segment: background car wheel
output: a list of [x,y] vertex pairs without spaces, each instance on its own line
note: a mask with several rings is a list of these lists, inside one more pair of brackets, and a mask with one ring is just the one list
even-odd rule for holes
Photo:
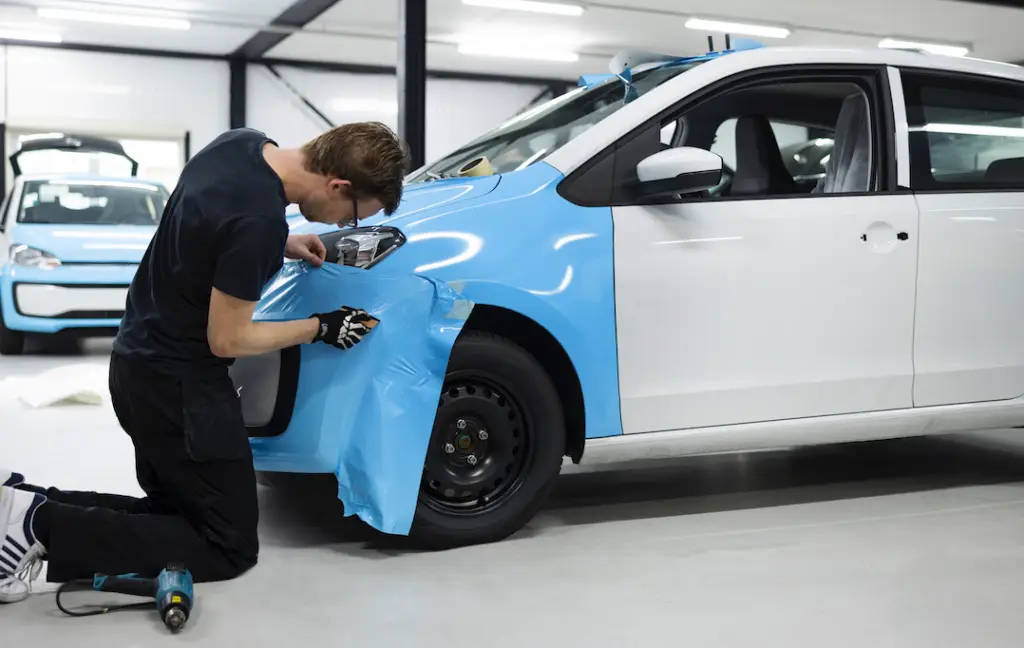
[[416,515],[409,535],[421,546],[437,549],[498,541],[521,529],[536,513],[553,487],[560,472],[566,437],[562,407],[553,381],[537,360],[523,349],[502,337],[471,330],[462,334],[453,348],[426,458]]
[[2,313],[0,313],[0,355],[20,355],[24,349],[24,333],[8,329],[4,323]]

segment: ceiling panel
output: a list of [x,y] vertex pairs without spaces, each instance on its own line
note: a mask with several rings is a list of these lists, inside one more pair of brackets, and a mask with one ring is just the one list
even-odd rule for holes
[[[977,56],[1007,61],[1024,60],[1024,10],[962,0],[860,0],[853,2],[807,2],[803,0],[721,0],[711,5],[704,0],[585,0],[587,10],[578,18],[464,6],[460,0],[428,0],[428,67],[432,69],[564,78],[570,79],[582,72],[604,71],[609,57],[619,49],[639,47],[683,54],[705,51],[707,35],[684,28],[688,16],[777,24],[791,28],[792,36],[784,40],[763,40],[767,44],[853,46],[875,47],[882,37],[969,45]],[[291,4],[291,0],[102,0],[103,4],[128,8],[184,12],[194,21],[191,31],[183,32],[64,22],[65,41],[110,45],[221,53],[230,52]],[[301,33],[288,38],[268,53],[271,57],[395,66],[399,0],[341,0]],[[456,41],[465,34],[492,34],[495,30],[522,34],[523,48],[573,44],[582,55],[579,62],[567,63],[461,55],[456,51]],[[38,22],[33,6],[97,6],[80,0],[16,0],[0,4],[0,19]]]
[[[634,47],[689,53],[706,50],[706,34],[684,28],[690,15],[789,26],[793,35],[785,40],[764,39],[765,44],[848,46],[874,47],[885,37],[969,45],[977,56],[999,60],[1024,59],[1024,41],[1018,37],[1024,29],[1024,10],[952,0],[859,0],[855,2],[806,2],[802,0],[721,0],[710,10],[706,0],[617,0],[584,3],[588,9],[578,18],[464,6],[460,0],[430,0],[428,6],[429,68],[481,71],[516,69],[531,75],[573,76],[581,71],[594,71],[594,59],[586,55],[579,63],[515,62],[458,55],[452,42],[461,34],[481,30],[516,30],[528,34],[537,42],[577,43],[580,52],[605,58],[621,48]],[[378,43],[367,35],[393,39],[397,36],[398,0],[344,0],[309,26],[323,33],[315,36],[300,35],[287,40],[270,52],[270,56],[395,65],[395,44]]]
[[37,15],[37,7],[82,10],[96,9],[97,4],[71,1],[23,0],[0,3],[0,26],[60,32],[64,42],[107,46],[157,49],[215,54],[225,54],[232,51],[276,17],[293,0],[208,0],[204,2],[179,0],[104,0],[102,7],[116,11],[123,4],[125,14],[166,15],[185,18],[192,22],[189,30],[177,30],[42,18]]

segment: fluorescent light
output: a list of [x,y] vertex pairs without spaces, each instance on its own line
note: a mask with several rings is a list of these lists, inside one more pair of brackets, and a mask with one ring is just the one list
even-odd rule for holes
[[458,45],[458,53],[466,55],[470,55],[564,62],[575,62],[579,60],[579,55],[573,51],[548,49],[525,43],[500,43],[466,42]]
[[383,113],[396,114],[399,110],[396,102],[370,98],[339,98],[331,101],[329,105],[331,110],[339,112],[376,113]]
[[541,2],[533,0],[462,0],[463,5],[541,13],[572,16],[581,16],[584,10],[583,6],[571,4],[548,2]]
[[31,42],[62,43],[62,35],[59,33],[38,28],[21,28],[12,26],[0,25],[0,40],[5,40]]
[[961,46],[936,44],[910,41],[889,38],[885,38],[879,43],[879,47],[889,49],[916,49],[940,55],[959,57],[965,56],[970,52],[969,48]]
[[192,26],[187,19],[131,14],[121,14],[42,7],[36,11],[39,16],[46,19],[79,21],[120,25],[180,30],[188,30]]
[[749,24],[705,19],[693,17],[687,20],[685,27],[695,30],[708,31],[774,38],[787,38],[790,34],[790,30],[782,27]]

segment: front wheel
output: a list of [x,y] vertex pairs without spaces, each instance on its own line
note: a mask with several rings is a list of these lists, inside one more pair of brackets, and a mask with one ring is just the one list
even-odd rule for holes
[[566,435],[562,407],[553,381],[538,361],[524,349],[506,339],[486,333],[471,331],[463,333],[453,348],[426,457],[416,514],[410,534],[417,543],[436,549],[498,541],[518,531],[536,514],[555,484],[562,462]]

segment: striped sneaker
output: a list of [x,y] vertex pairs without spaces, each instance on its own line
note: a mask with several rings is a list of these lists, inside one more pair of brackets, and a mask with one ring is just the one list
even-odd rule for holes
[[31,591],[30,583],[38,577],[42,569],[42,558],[46,550],[35,538],[32,528],[32,516],[41,504],[46,500],[45,496],[8,487],[0,487],[0,536],[4,537],[0,549],[0,603],[12,603],[21,601],[28,597]]
[[10,486],[12,487],[24,483],[25,479],[24,476],[19,473],[8,471],[0,468],[0,486]]

